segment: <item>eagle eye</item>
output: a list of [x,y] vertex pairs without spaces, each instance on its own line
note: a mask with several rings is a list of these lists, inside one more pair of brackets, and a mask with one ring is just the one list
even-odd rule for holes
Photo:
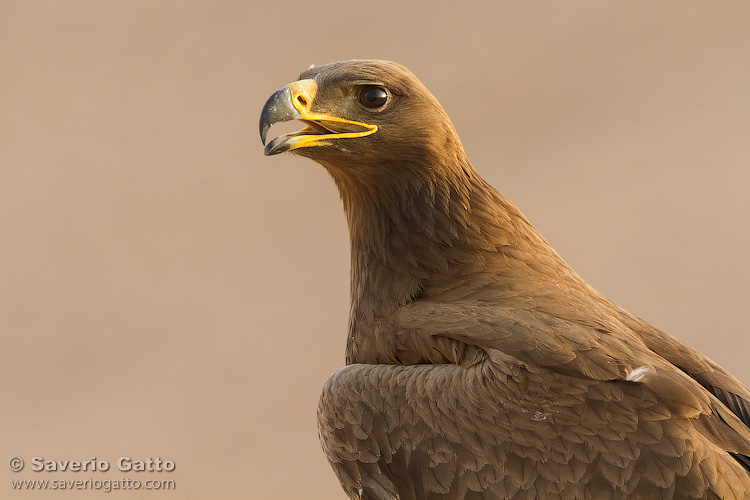
[[384,106],[388,98],[387,92],[380,86],[369,85],[364,87],[361,89],[358,97],[361,104],[367,108],[374,109]]

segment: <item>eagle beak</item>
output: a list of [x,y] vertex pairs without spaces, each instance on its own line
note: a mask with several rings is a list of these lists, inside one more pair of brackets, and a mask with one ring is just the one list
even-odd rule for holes
[[259,124],[261,139],[265,146],[268,131],[273,124],[297,119],[308,126],[296,132],[279,136],[266,145],[264,154],[268,156],[300,148],[329,145],[331,140],[338,139],[362,137],[374,133],[379,128],[375,125],[358,122],[327,114],[314,113],[310,110],[318,90],[317,81],[308,79],[295,82],[279,90],[270,96],[262,111]]

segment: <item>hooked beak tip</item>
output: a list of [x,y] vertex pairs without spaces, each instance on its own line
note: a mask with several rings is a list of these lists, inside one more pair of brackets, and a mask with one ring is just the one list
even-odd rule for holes
[[289,87],[284,87],[271,95],[265,104],[260,117],[259,128],[262,143],[265,145],[268,131],[273,124],[294,119],[299,116],[299,112],[293,106],[291,100],[291,96]]

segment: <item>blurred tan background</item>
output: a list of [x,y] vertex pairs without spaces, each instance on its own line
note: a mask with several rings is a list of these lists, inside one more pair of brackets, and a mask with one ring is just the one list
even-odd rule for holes
[[[320,389],[329,374],[342,365],[348,306],[348,236],[336,188],[321,166],[293,156],[264,158],[256,126],[264,100],[310,65],[351,58],[384,58],[404,63],[431,89],[449,113],[476,168],[513,200],[577,272],[606,295],[711,357],[750,384],[748,315],[750,292],[750,4],[743,2],[492,2],[456,7],[456,2],[126,2],[2,0],[0,10],[0,498],[103,498],[102,491],[25,493],[11,490],[10,479],[175,479],[175,492],[119,491],[108,498],[344,499],[318,444],[315,410]],[[113,466],[107,473],[34,473],[27,469],[34,455],[50,460],[107,459]],[[116,459],[125,456],[174,460],[177,469],[169,474],[116,472]],[[28,462],[24,472],[11,473],[6,462],[16,454]]]

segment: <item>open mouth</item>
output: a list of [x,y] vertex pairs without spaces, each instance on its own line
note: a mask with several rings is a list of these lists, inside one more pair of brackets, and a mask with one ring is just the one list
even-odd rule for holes
[[265,155],[274,155],[286,151],[307,147],[329,145],[331,140],[336,139],[354,138],[368,135],[377,131],[377,126],[324,115],[297,117],[295,118],[307,126],[299,131],[282,135],[275,138],[267,144],[264,150]]

